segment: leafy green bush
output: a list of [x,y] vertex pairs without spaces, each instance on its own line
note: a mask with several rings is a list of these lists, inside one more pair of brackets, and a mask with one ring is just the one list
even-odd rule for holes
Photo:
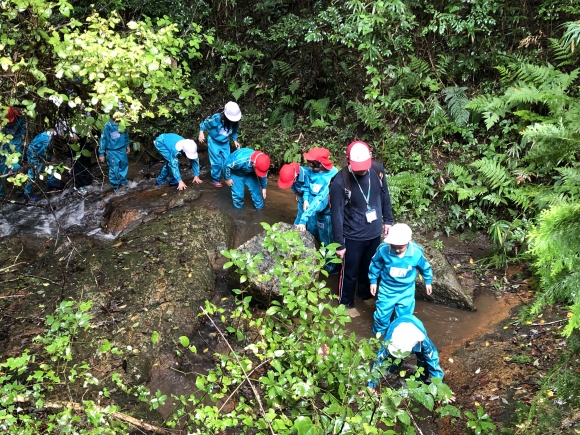
[[[451,390],[443,383],[422,384],[412,375],[400,389],[382,387],[376,397],[368,392],[366,384],[373,375],[370,369],[378,347],[377,339],[358,339],[353,333],[348,335],[342,326],[351,320],[344,307],[329,303],[330,293],[325,281],[316,279],[320,274],[325,275],[324,264],[332,259],[336,244],[316,251],[305,248],[297,232],[279,232],[276,227],[262,224],[268,230],[264,245],[275,258],[271,273],[261,274],[256,269],[262,255],[242,254],[235,250],[221,252],[230,260],[223,267],[235,267],[239,273],[242,290],[235,291],[241,296],[237,306],[229,316],[208,302],[204,310],[208,318],[219,317],[224,326],[218,328],[218,333],[231,350],[228,355],[216,355],[221,362],[205,376],[198,376],[196,383],[198,390],[188,397],[174,397],[182,406],[174,413],[172,425],[182,424],[189,432],[209,434],[235,427],[246,433],[299,434],[354,433],[384,434],[393,433],[388,428],[396,427],[402,432],[412,431],[417,417],[414,410],[419,405],[443,415],[458,415],[457,409],[445,403],[451,398]],[[249,305],[251,299],[244,288],[249,279],[268,281],[273,278],[280,281],[280,299],[272,302],[264,317],[255,317]],[[224,410],[226,403],[233,403],[229,411]]]
[[[101,406],[101,400],[109,401],[111,393],[94,373],[95,367],[84,361],[76,361],[73,349],[78,334],[89,327],[92,317],[89,313],[91,302],[76,304],[72,301],[63,301],[52,315],[47,316],[45,332],[33,339],[34,346],[15,357],[11,357],[0,364],[0,428],[4,434],[76,433],[86,435],[126,433],[133,424],[150,431],[153,427],[121,413],[118,405]],[[154,397],[150,397],[149,391],[142,386],[131,387],[124,384],[119,373],[114,373],[111,380],[117,388],[143,402],[147,402],[153,410],[165,402],[166,397],[157,392]],[[112,346],[109,340],[105,340],[98,350],[98,358],[108,354],[123,354],[118,348]]]

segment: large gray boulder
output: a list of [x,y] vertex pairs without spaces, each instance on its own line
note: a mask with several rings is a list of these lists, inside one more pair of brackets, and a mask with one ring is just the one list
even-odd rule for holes
[[[431,246],[429,242],[419,237],[417,241],[424,249],[426,256],[434,270],[433,293],[430,297],[426,295],[424,282],[418,278],[416,296],[417,298],[448,306],[471,310],[476,309],[473,303],[473,294],[468,290],[463,288],[459,282],[453,268],[442,253]],[[272,271],[274,263],[274,256],[262,245],[266,236],[265,230],[236,249],[243,254],[248,253],[252,255],[262,254],[264,258],[258,268],[259,273],[254,276],[248,274],[246,291],[252,296],[254,301],[266,306],[270,304],[270,300],[279,298],[280,283],[277,277],[273,276],[268,280],[264,281],[262,277]],[[306,231],[298,234],[307,248],[316,249],[316,243],[312,235]],[[230,276],[230,283],[232,287],[239,288],[239,274],[232,269]],[[284,223],[277,223],[278,230],[283,232],[288,231],[296,231],[296,226]],[[303,261],[310,261],[307,255],[302,258]]]
[[473,303],[473,294],[472,290],[465,289],[459,282],[454,269],[450,264],[442,253],[431,245],[428,241],[420,237],[414,237],[415,241],[424,249],[425,255],[433,269],[434,275],[432,284],[433,290],[431,297],[426,295],[424,282],[418,278],[416,285],[416,298],[444,305],[464,309],[475,310],[476,308]]
[[[258,254],[263,254],[262,263],[257,265],[258,275],[248,275],[247,286],[246,291],[252,296],[253,301],[265,306],[269,306],[271,299],[278,299],[280,296],[280,280],[272,274],[270,280],[263,280],[262,275],[268,275],[272,272],[275,260],[273,254],[263,246],[267,233],[263,231],[235,249],[244,254],[249,253],[252,257]],[[276,224],[278,232],[288,232],[292,231],[297,232],[305,247],[311,250],[312,256],[306,252],[300,259],[300,261],[312,261],[314,258],[314,252],[316,249],[316,243],[314,237],[308,232],[298,232],[296,226],[281,222]],[[240,275],[232,268],[229,277],[231,286],[235,288],[239,288],[239,279]]]

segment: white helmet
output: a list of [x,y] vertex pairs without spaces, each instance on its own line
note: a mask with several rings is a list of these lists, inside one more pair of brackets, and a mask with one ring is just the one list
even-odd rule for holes
[[224,106],[224,114],[226,118],[233,122],[236,122],[240,120],[242,116],[241,111],[237,103],[230,101]]
[[404,322],[395,327],[388,348],[389,353],[395,357],[399,357],[408,352],[411,352],[415,345],[426,339],[425,334],[421,331],[413,324],[409,322]]
[[412,236],[412,230],[408,225],[403,223],[393,225],[390,229],[389,232],[384,241],[384,242],[388,244],[400,246],[408,244],[411,240]]

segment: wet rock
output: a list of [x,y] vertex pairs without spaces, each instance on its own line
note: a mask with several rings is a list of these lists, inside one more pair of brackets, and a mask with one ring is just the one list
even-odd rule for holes
[[[69,261],[59,261],[63,254],[47,253],[30,266],[30,273],[41,278],[27,297],[20,300],[28,307],[20,307],[19,312],[34,312],[38,316],[51,314],[59,300],[71,298],[77,301],[92,301],[93,327],[84,332],[79,342],[91,344],[74,349],[79,360],[89,360],[105,339],[124,352],[125,369],[132,382],[143,383],[149,379],[152,363],[158,360],[160,353],[173,353],[181,335],[191,335],[200,323],[198,314],[205,301],[212,299],[215,285],[215,274],[210,261],[220,250],[231,246],[233,239],[233,223],[227,215],[198,208],[185,207],[165,214],[154,216],[135,231],[126,234],[108,244],[86,249]],[[45,311],[41,313],[38,308],[41,303]],[[158,338],[152,341],[154,330]],[[11,338],[14,331],[8,331]],[[43,290],[42,295],[35,290]]]
[[[151,377],[151,371],[153,364],[148,351],[147,353],[130,355],[125,359],[125,369],[126,373],[130,376],[133,381],[138,384],[145,383],[149,381]],[[138,348],[134,350],[138,352]]]
[[424,249],[425,255],[432,267],[434,272],[433,284],[433,291],[431,296],[427,296],[425,292],[425,285],[423,281],[418,279],[416,283],[416,295],[417,299],[427,300],[435,303],[464,309],[475,310],[476,308],[473,303],[473,292],[461,286],[457,278],[455,271],[441,252],[435,248],[427,241],[419,237],[414,237],[417,242]]
[[[136,228],[150,213],[162,213],[168,210],[182,206],[199,198],[201,194],[197,189],[187,189],[184,191],[177,191],[174,187],[170,188],[161,188],[136,192],[130,192],[121,196],[111,197],[106,205],[104,216],[101,226],[105,231],[116,235]],[[148,204],[145,208],[143,204]]]
[[[272,298],[278,298],[280,291],[280,280],[273,274],[271,279],[267,281],[263,281],[255,276],[248,276],[249,287],[247,290],[253,297],[253,301],[265,306],[268,306]],[[248,252],[253,256],[259,254],[263,254],[262,263],[257,267],[261,275],[271,273],[275,261],[272,253],[262,246],[266,236],[266,230],[236,248],[239,252],[244,253]],[[281,222],[277,224],[278,231],[283,232],[293,231],[298,233],[306,248],[316,250],[316,245],[314,237],[308,232],[297,232],[296,226]],[[239,288],[239,276],[236,271],[232,270],[229,277],[232,287]],[[301,261],[308,261],[312,257],[304,256]]]

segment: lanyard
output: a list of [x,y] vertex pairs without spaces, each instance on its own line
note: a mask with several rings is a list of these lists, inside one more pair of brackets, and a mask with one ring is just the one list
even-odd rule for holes
[[[371,211],[370,203],[369,205],[370,197],[370,185],[371,187],[370,172],[369,175],[369,181],[367,194],[366,197],[361,187],[355,174],[353,173],[355,180],[367,205],[367,210]],[[352,169],[351,172],[352,174]]]

